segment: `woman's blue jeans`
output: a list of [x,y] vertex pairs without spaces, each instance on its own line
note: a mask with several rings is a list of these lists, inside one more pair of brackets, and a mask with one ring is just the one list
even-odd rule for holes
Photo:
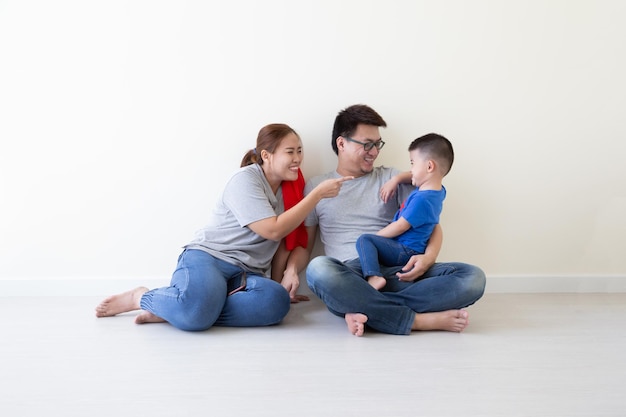
[[484,293],[486,278],[484,272],[478,267],[463,263],[435,263],[424,275],[414,282],[400,281],[395,275],[402,267],[385,267],[381,268],[387,283],[382,292],[375,289],[365,280],[361,271],[359,260],[355,259],[344,263],[334,258],[326,256],[319,256],[310,261],[306,271],[307,282],[310,288],[326,305],[333,314],[343,317],[347,313],[364,313],[368,318],[367,325],[372,328],[381,332],[401,335],[410,334],[416,313],[435,312],[466,307],[476,302]]
[[141,308],[154,314],[180,329],[190,331],[198,331],[205,330],[215,325],[236,327],[253,326],[265,326],[279,323],[288,313],[290,306],[290,298],[288,292],[278,283],[268,278],[247,273],[246,288],[227,297],[228,290],[239,285],[244,270],[237,266],[218,259],[201,250],[187,249],[179,257],[177,267],[172,277],[170,286],[149,291],[141,297]]
[[383,276],[381,269],[381,265],[392,266],[404,266],[412,256],[420,253],[405,246],[401,243],[393,239],[372,234],[363,234],[356,240],[356,247],[364,277],[377,276]]

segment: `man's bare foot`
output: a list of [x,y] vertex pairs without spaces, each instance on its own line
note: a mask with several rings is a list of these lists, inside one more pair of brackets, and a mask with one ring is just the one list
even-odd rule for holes
[[386,279],[380,276],[369,276],[367,280],[369,284],[377,290],[381,290],[386,284]]
[[143,294],[149,290],[145,287],[138,287],[134,289],[120,294],[111,296],[102,301],[95,309],[97,317],[107,317],[116,315],[122,313],[140,309],[140,301]]
[[135,323],[137,324],[152,323],[160,323],[165,322],[167,321],[157,316],[150,312],[146,311],[142,311],[135,319]]
[[369,318],[367,316],[361,313],[349,313],[344,316],[347,325],[349,330],[351,334],[358,336],[363,336],[365,328],[365,324]]
[[454,332],[462,332],[469,324],[469,313],[465,310],[447,310],[447,311],[427,313],[417,313],[411,330],[442,330]]

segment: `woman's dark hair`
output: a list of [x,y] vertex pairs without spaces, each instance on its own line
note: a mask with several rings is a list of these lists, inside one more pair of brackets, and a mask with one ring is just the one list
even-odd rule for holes
[[270,153],[274,153],[276,149],[281,143],[283,138],[292,133],[299,137],[296,131],[286,124],[269,124],[260,129],[257,137],[256,146],[254,149],[250,149],[244,156],[240,166],[242,167],[256,163],[262,166],[263,162],[260,151],[265,150]]
[[335,120],[332,133],[331,144],[334,152],[338,155],[338,149],[336,141],[339,136],[352,136],[356,130],[359,124],[371,125],[381,127],[386,127],[386,123],[382,117],[377,112],[367,105],[357,104],[348,107],[338,113]]

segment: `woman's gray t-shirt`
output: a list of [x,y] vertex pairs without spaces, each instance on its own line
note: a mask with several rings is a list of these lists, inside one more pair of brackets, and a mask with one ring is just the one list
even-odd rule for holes
[[270,267],[272,258],[279,245],[279,241],[268,240],[253,232],[247,225],[254,222],[279,215],[285,210],[280,186],[275,196],[265,177],[262,169],[257,163],[239,169],[228,181],[217,202],[208,225],[196,232],[194,239],[185,247],[189,249],[197,249],[206,251],[217,258],[239,266],[251,272],[266,276]]

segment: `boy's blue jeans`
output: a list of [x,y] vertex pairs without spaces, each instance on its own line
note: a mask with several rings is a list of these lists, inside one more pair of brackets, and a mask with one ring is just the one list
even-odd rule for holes
[[159,288],[146,292],[141,299],[141,308],[154,314],[180,329],[190,331],[205,330],[215,325],[236,327],[251,326],[265,326],[279,323],[288,313],[290,306],[290,298],[288,292],[278,283],[268,278],[247,273],[246,288],[227,297],[228,290],[238,286],[244,271],[241,267],[220,260],[201,250],[187,249],[179,257],[177,268],[173,274],[169,287]]
[[393,239],[372,234],[363,234],[356,240],[356,247],[359,257],[364,277],[377,276],[383,276],[381,269],[381,264],[387,266],[404,266],[413,255],[419,254],[419,252],[405,246],[399,242]]

